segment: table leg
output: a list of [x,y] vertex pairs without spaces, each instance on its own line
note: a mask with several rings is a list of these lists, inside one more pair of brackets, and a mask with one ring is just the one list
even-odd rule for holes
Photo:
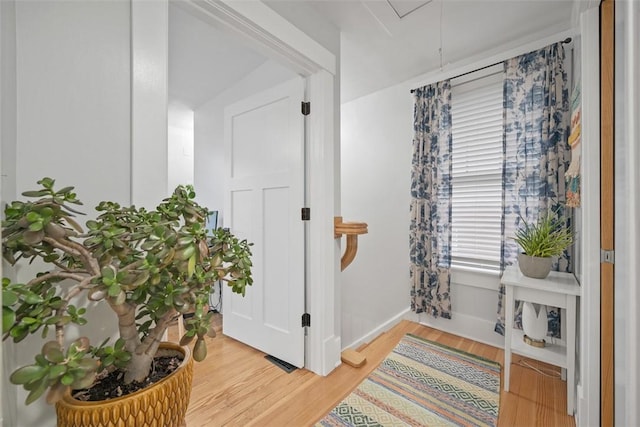
[[567,364],[567,411],[568,415],[573,415],[575,406],[575,393],[576,389],[575,378],[575,361],[576,355],[575,350],[576,328],[576,296],[568,294],[567,299]]
[[511,345],[514,310],[513,291],[511,286],[506,285],[504,302],[505,306],[505,338],[504,361],[504,391],[509,392],[510,384],[510,380],[511,350]]

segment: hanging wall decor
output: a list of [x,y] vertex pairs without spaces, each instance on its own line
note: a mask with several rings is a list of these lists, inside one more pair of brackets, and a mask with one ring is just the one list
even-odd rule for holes
[[573,89],[571,103],[571,131],[568,139],[568,143],[571,148],[571,163],[565,174],[566,182],[566,206],[571,207],[579,207],[581,198],[580,193],[580,178],[581,168],[580,164],[581,150],[580,144],[581,140],[581,94],[580,83],[579,81]]

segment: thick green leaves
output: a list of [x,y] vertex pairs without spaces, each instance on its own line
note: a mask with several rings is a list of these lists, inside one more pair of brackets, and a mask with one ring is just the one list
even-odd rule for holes
[[23,196],[28,197],[42,197],[46,196],[50,194],[50,191],[44,190],[41,190],[37,191],[26,191],[22,193]]
[[123,350],[124,349],[125,341],[121,338],[117,340],[114,346],[114,350],[119,351]]
[[106,279],[113,280],[116,276],[116,272],[114,267],[110,265],[109,265],[102,268],[101,273],[104,279]]
[[44,377],[47,373],[46,369],[38,365],[28,365],[18,369],[11,374],[9,378],[10,382],[14,384],[25,384],[33,382]]
[[196,256],[194,253],[189,259],[188,264],[188,268],[187,273],[189,277],[193,276],[195,270],[196,264]]
[[196,250],[196,246],[193,244],[189,244],[189,245],[182,248],[176,251],[175,256],[176,259],[181,260],[186,260],[190,258],[195,254]]
[[24,301],[28,304],[34,305],[36,304],[40,304],[44,301],[42,297],[40,295],[30,292],[24,296]]
[[64,365],[55,365],[50,368],[48,376],[48,379],[52,380],[56,380],[57,379],[61,376],[66,373],[67,369],[68,368]]
[[96,373],[94,372],[89,372],[87,375],[77,379],[74,379],[72,383],[70,385],[72,389],[82,389],[90,387],[94,382],[95,381]]
[[195,361],[203,361],[206,357],[207,353],[207,349],[205,340],[202,338],[198,338],[195,345],[194,344],[193,356]]
[[60,382],[64,385],[68,386],[70,385],[74,382],[74,378],[72,374],[66,373],[60,380]]
[[8,290],[3,290],[2,295],[2,303],[3,307],[8,307],[12,305],[16,302],[17,302],[18,298],[17,294],[15,292]]
[[182,346],[186,346],[190,344],[193,340],[195,337],[195,333],[194,335],[190,335],[186,334],[182,336],[179,342],[180,345]]
[[25,401],[27,405],[34,402],[35,401],[43,395],[47,388],[47,384],[44,380],[38,382],[36,387],[33,389],[31,391],[27,397]]
[[23,340],[28,335],[29,331],[28,325],[24,325],[20,324],[15,326],[9,331],[10,336],[13,338],[14,343],[17,343]]
[[41,185],[45,188],[49,190],[51,190],[52,189],[55,182],[55,180],[51,178],[47,177],[45,177],[40,180],[36,182]]
[[108,295],[111,297],[115,297],[119,295],[120,291],[120,286],[116,283],[108,287]]
[[58,343],[54,341],[50,341],[45,344],[41,352],[48,361],[52,363],[61,363],[66,359]]
[[5,333],[14,325],[16,318],[14,311],[11,308],[3,306],[2,329],[3,334]]

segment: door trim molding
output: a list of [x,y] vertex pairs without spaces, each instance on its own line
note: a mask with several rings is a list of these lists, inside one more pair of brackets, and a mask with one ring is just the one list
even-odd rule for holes
[[599,70],[600,66],[599,13],[598,7],[593,7],[580,15],[582,100],[582,194],[582,221],[580,245],[581,257],[580,278],[582,293],[580,299],[580,349],[578,358],[580,369],[578,392],[576,421],[577,425],[594,426],[600,424],[600,254],[600,95]]
[[[614,80],[614,0],[603,0],[600,6],[600,45],[601,123],[600,158],[601,201],[600,248],[607,250],[615,250],[614,233]],[[615,401],[614,378],[614,265],[600,262],[600,306],[600,340],[601,344],[600,361],[600,424],[606,426],[615,425],[614,408]]]
[[[326,375],[340,364],[340,295],[338,287],[340,268],[340,245],[333,238],[333,217],[338,214],[340,196],[339,181],[339,141],[337,137],[335,117],[338,104],[334,97],[334,81],[337,67],[336,56],[260,1],[241,2],[230,0],[190,0],[175,3],[206,19],[213,19],[255,46],[257,50],[310,79],[309,100],[312,104],[309,163],[305,178],[312,183],[314,193],[310,200],[314,220],[309,223],[310,237],[307,269],[310,279],[307,290],[308,300],[308,311],[312,317],[312,326],[308,329],[305,367],[318,375]],[[153,25],[143,20],[144,26],[135,21],[145,17],[135,13],[132,17],[132,40],[139,47],[132,51],[132,62],[149,60],[166,65],[158,68],[156,78],[167,78],[168,51],[160,49],[145,51],[144,43],[151,43],[149,35],[161,31],[168,31],[167,22],[158,21]],[[166,130],[166,123],[147,123],[140,120],[150,113],[139,104],[132,104],[132,127],[147,127],[149,132],[158,131],[161,126]],[[145,91],[144,79],[132,79],[132,93]],[[152,3],[158,7],[168,8],[168,0],[159,0]],[[153,110],[166,109],[166,105],[155,105]],[[135,133],[132,137],[132,145],[138,143]],[[150,3],[143,0],[132,0],[132,2]]]
[[340,260],[341,254],[340,239],[335,239],[333,231],[334,225],[333,218],[338,214],[340,195],[339,182],[336,178],[339,174],[339,161],[335,160],[340,151],[339,142],[334,142],[334,106],[333,75],[322,69],[308,78],[308,92],[312,113],[308,116],[309,124],[309,148],[307,156],[308,201],[311,208],[307,246],[307,291],[306,300],[308,311],[312,317],[311,327],[308,328],[306,363],[307,368],[320,375],[327,375],[340,364],[341,340],[340,306],[341,294],[339,290],[340,280]]
[[259,48],[261,52],[280,62],[284,61],[297,72],[305,75],[309,75],[321,69],[326,70],[332,74],[336,74],[336,59],[333,54],[266,5],[258,1],[200,0],[190,0],[183,2],[176,2],[176,5],[196,11],[224,26],[250,43]]

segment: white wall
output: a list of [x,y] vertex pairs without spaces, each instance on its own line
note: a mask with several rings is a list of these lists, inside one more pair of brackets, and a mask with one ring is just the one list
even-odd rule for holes
[[2,154],[1,158],[2,166],[2,200],[13,199],[16,193],[15,188],[16,180],[15,176],[16,160],[16,125],[17,121],[16,100],[16,41],[15,18],[15,0],[0,1],[0,55],[0,136],[2,143]]
[[[3,183],[15,180],[15,193],[35,188],[37,180],[45,176],[56,178],[59,185],[75,185],[78,195],[85,203],[83,211],[90,213],[99,201],[107,199],[125,203],[130,201],[131,150],[130,137],[130,21],[129,4],[125,2],[17,2],[15,6],[16,19],[15,50],[16,100],[14,106],[2,96],[3,107],[2,160],[14,158],[16,168],[7,167],[6,173],[11,174]],[[23,402],[26,394],[15,387],[3,385],[3,405],[17,395],[16,419],[5,418],[6,425],[17,426],[54,425],[55,416],[53,408],[40,401],[25,409]],[[12,369],[31,360],[42,344],[41,340],[33,340],[19,347],[13,360],[5,360]],[[14,135],[5,133],[4,118],[10,118],[12,109],[17,112],[16,131]],[[94,321],[92,329],[101,331],[99,338],[110,334],[111,325]],[[12,76],[5,74],[5,48],[3,44],[3,89]],[[28,278],[28,271],[18,271],[18,280]],[[1,29],[5,32],[5,2],[2,2],[3,20]],[[97,310],[92,310],[93,317],[101,318]]]
[[224,194],[224,107],[262,90],[267,89],[294,77],[294,73],[272,61],[267,61],[234,85],[230,87],[216,97],[195,110],[194,115],[194,183],[198,201],[210,209],[219,211],[218,226],[224,224],[224,214],[223,210]]
[[343,349],[369,339],[362,339],[378,328],[385,322],[406,311],[409,306],[409,235],[410,171],[413,131],[413,100],[408,90],[395,86],[342,105],[342,121],[341,144],[342,215],[344,221],[367,222],[369,234],[359,236],[357,257],[342,274],[342,343]]
[[170,194],[178,185],[194,184],[194,113],[190,108],[178,105],[174,105],[170,104],[168,112],[168,186],[167,190]]
[[[0,208],[4,211],[4,201],[15,199],[16,191],[15,187],[16,179],[15,175],[16,159],[16,61],[15,4],[14,0],[0,1],[0,139],[2,143],[0,156],[1,162],[1,173]],[[3,368],[0,373],[2,388],[2,404],[0,408],[0,425],[15,425],[16,413],[16,389],[8,381],[15,358],[15,349],[11,344],[3,342],[0,351],[0,364]],[[0,266],[0,271],[3,277],[15,279],[15,275],[5,269],[4,260]]]
[[17,26],[17,76],[18,109],[17,186],[19,191],[33,187],[38,179],[44,176],[56,177],[63,184],[75,184],[77,192],[90,208],[102,199],[113,199],[128,203],[130,160],[129,55],[129,8],[127,4],[116,2],[18,2],[16,6]]
[[[131,194],[131,204],[153,210],[168,194],[168,152],[167,148],[168,82],[168,0],[143,1],[139,0],[131,0],[124,3],[130,6],[130,54],[131,84],[130,88],[131,144],[130,148],[131,162],[130,180]],[[129,55],[129,50],[121,52]]]

